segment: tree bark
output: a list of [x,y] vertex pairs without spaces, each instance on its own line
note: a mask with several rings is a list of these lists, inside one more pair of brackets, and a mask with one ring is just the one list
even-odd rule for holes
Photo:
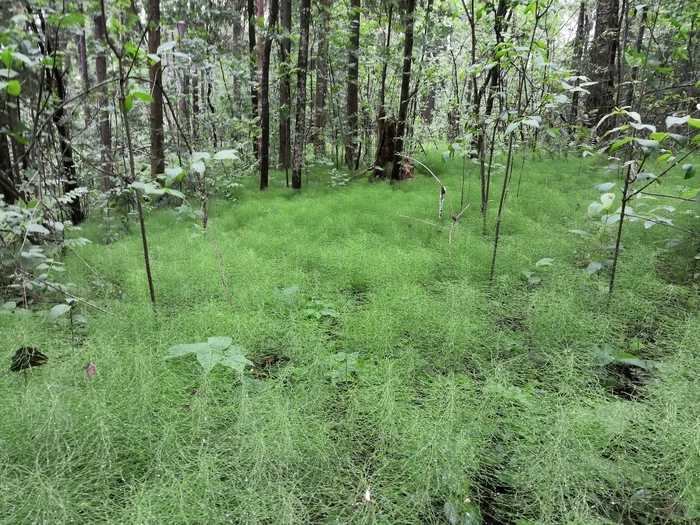
[[[251,117],[253,122],[258,122],[258,91],[254,81],[257,80],[256,41],[256,20],[257,22],[255,0],[248,0],[247,4],[248,20],[249,52],[249,57],[250,77],[253,84],[251,88]],[[256,132],[251,138],[253,151],[255,158],[259,159],[259,144]]]
[[291,32],[292,20],[292,4],[291,0],[282,0],[280,7],[281,21],[284,34],[281,41],[280,52],[280,63],[281,73],[280,77],[279,116],[279,162],[282,169],[287,169],[291,168],[291,79],[289,59],[291,48],[291,40],[289,36]]
[[[579,75],[579,65],[582,63],[585,33],[586,1],[581,1],[579,11],[576,34],[573,47],[573,52],[572,56],[573,60],[572,68]],[[578,119],[579,99],[579,92],[575,91],[572,95],[570,119],[569,120],[569,133],[574,134]]]
[[[159,61],[149,66],[149,77],[151,84],[152,101],[150,105],[150,138],[151,176],[152,180],[165,172],[164,145],[163,111],[162,76],[161,62]],[[148,0],[148,10],[150,21],[148,32],[148,49],[150,54],[156,54],[161,41],[160,28],[160,0]]]
[[[108,107],[108,86],[104,85],[98,89],[98,105],[100,117],[99,121],[100,137],[100,156],[102,175],[102,184],[104,191],[113,187],[113,182],[111,178],[113,171],[111,150],[112,146],[110,119],[110,113]],[[107,78],[107,62],[105,50],[107,45],[106,38],[106,27],[104,19],[101,14],[94,17],[94,32],[98,45],[95,61],[96,73],[96,80],[98,84],[102,84],[106,82]]]
[[0,195],[4,195],[4,200],[9,204],[14,204],[20,199],[20,195],[16,188],[15,181],[13,180],[12,165],[12,161],[10,153],[9,138],[5,130],[7,129],[8,123],[6,120],[6,105],[2,99],[0,99]]
[[345,156],[346,163],[349,169],[354,169],[355,165],[357,132],[358,124],[358,92],[359,58],[360,16],[360,0],[350,0],[350,20],[351,32],[350,34],[348,64],[347,105],[346,110],[348,129]]
[[314,155],[325,155],[325,141],[323,137],[323,130],[325,126],[326,118],[326,112],[325,108],[328,80],[328,44],[327,40],[330,0],[321,0],[321,20],[316,60],[316,72],[317,80],[314,101],[315,116],[314,121],[313,139],[314,147]]
[[406,127],[406,123],[409,99],[414,33],[414,20],[415,0],[407,0],[405,23],[406,28],[405,32],[402,77],[400,103],[398,120],[397,125],[397,135],[395,141],[394,155],[391,179],[394,181],[403,179],[401,171],[403,160],[402,155],[404,144],[404,135]]
[[391,40],[392,19],[394,3],[390,3],[388,9],[388,23],[387,36],[384,45],[384,50],[379,97],[379,105],[377,113],[377,137],[378,143],[374,169],[373,178],[384,178],[386,175],[384,168],[385,164],[391,163],[393,167],[393,159],[395,127],[392,122],[392,133],[387,136],[386,129],[386,113],[385,106],[386,80],[388,64],[388,57]]
[[305,134],[305,110],[307,98],[306,89],[306,77],[308,65],[308,56],[310,13],[310,0],[301,0],[300,19],[300,32],[298,56],[297,69],[297,105],[293,162],[292,185],[293,189],[301,189],[301,175],[303,159],[303,154]]
[[[591,89],[586,102],[588,112],[595,115],[593,125],[612,110],[614,103],[613,95],[616,73],[615,65],[619,40],[618,14],[619,10],[619,0],[597,0],[596,9],[596,17],[592,58],[593,71],[592,80],[598,82]],[[599,130],[602,134],[614,126],[614,119],[607,119]]]
[[[87,56],[86,41],[85,27],[82,27],[76,37],[76,45],[78,52],[79,67],[83,92],[87,92],[90,86],[89,77]],[[83,108],[85,127],[88,127],[91,119],[90,109],[88,104],[84,104]],[[83,13],[83,7],[81,2],[78,6],[79,13]]]
[[[185,59],[185,62],[181,71],[180,72],[180,92],[178,104],[180,115],[180,121],[185,132],[189,131],[190,116],[189,113],[189,104],[188,100],[189,96],[189,59]],[[177,25],[179,41],[182,42],[185,37],[187,25],[185,21],[179,21]]]
[[271,0],[270,7],[269,23],[265,40],[262,60],[261,97],[261,133],[260,156],[260,190],[267,189],[269,180],[270,121],[269,98],[269,76],[271,51],[273,40],[273,35],[277,23],[278,13],[278,0]]

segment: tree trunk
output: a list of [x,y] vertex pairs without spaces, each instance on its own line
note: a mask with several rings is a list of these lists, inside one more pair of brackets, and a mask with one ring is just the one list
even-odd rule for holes
[[[112,145],[110,119],[110,113],[108,107],[108,85],[103,85],[98,92],[98,105],[100,116],[99,124],[100,132],[100,156],[102,175],[103,189],[107,190],[113,187],[113,181],[110,179],[113,172],[111,149]],[[106,27],[104,19],[101,14],[94,17],[94,30],[95,38],[99,43],[98,49],[95,60],[96,74],[96,80],[98,84],[103,84],[107,79],[107,62],[105,50],[107,45],[106,40]],[[152,155],[154,150],[152,144]]]
[[390,50],[393,8],[393,3],[390,3],[388,9],[388,23],[387,36],[384,45],[384,54],[382,68],[379,98],[379,105],[377,115],[377,137],[378,143],[374,169],[373,178],[383,178],[387,175],[384,168],[387,163],[393,164],[394,141],[395,135],[395,126],[392,122],[391,134],[386,134],[387,128],[385,104],[386,82],[389,48]]
[[393,164],[391,176],[392,180],[402,180],[402,164],[403,160],[402,156],[409,99],[409,92],[411,77],[411,71],[414,35],[414,18],[415,0],[407,0],[405,23],[406,28],[405,33],[402,76],[401,91],[399,113],[395,143]]
[[[89,83],[89,78],[86,43],[85,27],[82,27],[76,37],[76,45],[78,52],[79,67],[83,92],[87,92],[90,86]],[[83,108],[85,127],[88,127],[91,117],[89,105],[85,103]],[[83,13],[83,7],[81,2],[78,6],[79,13]]]
[[191,78],[192,90],[192,136],[194,141],[198,141],[198,119],[200,110],[199,97],[199,77],[200,71],[196,68]]
[[[255,0],[248,0],[247,4],[248,20],[249,50],[249,58],[250,76],[252,84],[251,91],[251,117],[254,123],[258,121],[258,91],[255,85],[257,78],[256,47],[256,23],[257,19],[256,14]],[[255,158],[259,159],[259,144],[256,132],[251,138],[253,151]]]
[[[582,62],[585,34],[585,24],[586,2],[581,0],[579,11],[576,35],[574,42],[572,59],[573,58],[572,69],[578,74],[580,74],[579,66]],[[569,133],[573,134],[577,125],[579,104],[579,92],[575,91],[572,95],[570,119],[569,124]]]
[[280,63],[281,73],[280,77],[279,122],[279,162],[282,169],[287,169],[291,168],[291,79],[289,59],[291,48],[291,40],[289,36],[291,32],[292,20],[292,4],[291,0],[282,0],[280,7],[281,21],[284,35],[281,41],[280,50]]
[[360,0],[350,0],[350,21],[351,31],[349,45],[348,67],[347,104],[346,112],[348,127],[346,149],[345,155],[346,163],[349,169],[354,169],[355,165],[357,132],[358,122],[358,92],[359,58],[360,18]]
[[301,178],[305,133],[305,110],[307,98],[306,89],[306,78],[308,63],[309,29],[310,21],[310,0],[301,0],[300,19],[300,32],[298,56],[297,69],[297,105],[293,162],[292,185],[293,189],[301,189]]
[[[189,59],[184,59],[185,62],[180,73],[180,92],[178,106],[180,114],[179,120],[185,133],[189,131],[189,123],[190,119],[188,97],[189,99]],[[184,40],[186,32],[186,22],[180,20],[177,25],[179,41],[181,42]]]
[[323,130],[325,126],[326,118],[326,112],[325,107],[328,79],[328,44],[327,40],[330,0],[321,0],[321,22],[320,27],[316,61],[316,69],[317,81],[314,102],[315,113],[313,134],[314,152],[315,155],[325,155],[325,141],[323,137]]
[[[613,109],[614,101],[613,95],[616,73],[615,65],[619,38],[618,16],[619,6],[619,0],[597,0],[594,42],[591,59],[593,67],[592,80],[598,83],[592,86],[587,101],[587,108],[588,112],[595,115],[592,124],[596,123]],[[614,119],[607,119],[598,131],[602,133],[614,127]]]
[[[646,23],[648,14],[648,10],[646,6],[642,5],[637,9],[640,15],[640,23],[635,43],[635,50],[637,53],[641,53],[646,27]],[[634,101],[635,85],[637,81],[639,70],[638,66],[632,68],[631,75],[631,80],[627,100],[627,105],[633,106]],[[693,55],[690,53],[689,57]]]
[[[161,63],[159,61],[149,66],[149,77],[151,84],[152,101],[150,105],[150,144],[151,166],[151,177],[154,181],[156,176],[165,172],[163,114],[162,73]],[[150,21],[148,32],[148,49],[150,54],[156,54],[161,41],[160,28],[160,0],[148,0],[148,10]]]
[[273,37],[278,16],[278,0],[271,0],[270,9],[269,23],[265,40],[262,60],[261,97],[261,133],[260,156],[260,189],[264,191],[268,186],[269,171],[270,129],[269,92],[269,80],[270,60]]
[[20,195],[16,188],[15,181],[13,180],[12,165],[12,161],[10,153],[9,138],[6,132],[8,122],[6,120],[6,105],[0,97],[0,195],[3,195],[6,203],[10,204],[14,204],[20,199]]

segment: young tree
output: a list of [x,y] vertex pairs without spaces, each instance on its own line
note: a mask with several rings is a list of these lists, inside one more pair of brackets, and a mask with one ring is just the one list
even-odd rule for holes
[[349,45],[348,65],[347,72],[347,105],[346,110],[348,128],[346,149],[345,153],[346,163],[349,169],[354,169],[356,162],[356,145],[358,122],[358,92],[359,58],[360,20],[360,0],[350,0],[350,23],[351,29]]
[[303,159],[303,153],[305,134],[305,110],[307,98],[306,89],[306,79],[308,63],[309,30],[310,22],[310,0],[301,0],[300,9],[300,31],[298,55],[297,68],[297,107],[295,129],[295,137],[293,159],[292,188],[297,189],[301,189],[301,175]]
[[96,78],[97,84],[101,86],[98,92],[98,99],[100,139],[100,159],[102,175],[102,185],[104,190],[109,189],[112,185],[111,177],[113,171],[111,150],[112,146],[110,117],[110,113],[108,107],[108,95],[109,91],[106,83],[107,79],[106,34],[106,25],[103,15],[99,14],[94,17],[94,34],[97,41],[97,51],[95,59]]
[[414,35],[414,20],[415,0],[407,0],[406,7],[405,25],[406,27],[405,33],[400,104],[395,143],[393,163],[391,177],[392,181],[401,180],[401,169],[403,160],[402,155],[403,150],[409,99],[409,91],[411,79],[411,71]]
[[[160,61],[151,61],[149,69],[149,77],[151,84],[152,100],[150,104],[150,135],[151,177],[154,181],[157,175],[164,173],[165,169],[164,148],[163,113],[162,70]],[[160,30],[160,0],[148,0],[147,6],[150,22],[148,30],[148,49],[150,54],[157,54],[161,39]]]

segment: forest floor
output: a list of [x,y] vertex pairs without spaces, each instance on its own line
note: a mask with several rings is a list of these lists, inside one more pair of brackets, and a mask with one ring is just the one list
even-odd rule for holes
[[[693,253],[686,244],[667,249],[674,230],[628,223],[614,296],[606,295],[607,269],[590,276],[587,266],[612,237],[596,238],[601,219],[587,216],[588,204],[601,196],[595,186],[615,178],[575,158],[526,163],[519,197],[514,180],[505,208],[494,284],[488,287],[500,176],[495,176],[487,236],[482,234],[477,173],[471,175],[464,201],[473,203],[455,227],[450,260],[447,233],[416,218],[450,227],[449,204],[442,220],[437,217],[439,184],[417,169],[413,180],[393,186],[356,179],[346,186],[330,187],[329,168],[312,170],[309,186],[299,195],[283,188],[283,174],[276,173],[269,190],[258,194],[253,181],[238,190],[238,202],[214,202],[209,224],[234,305],[228,306],[208,239],[194,234],[193,219],[178,220],[165,209],[148,214],[147,223],[158,308],[155,316],[149,299],[137,222],[130,233],[105,246],[98,221],[88,223],[82,233],[94,242],[71,253],[61,281],[76,283],[76,293],[114,315],[85,308],[87,325],[75,331],[44,314],[0,316],[0,355],[4,364],[19,346],[34,346],[49,356],[46,366],[0,378],[0,524],[386,524],[532,525],[700,523],[700,296],[692,278]],[[170,346],[204,341],[213,336],[229,336],[254,364],[241,375],[220,365],[206,376],[194,356],[164,359]],[[438,154],[426,158],[459,205],[462,165],[458,159],[443,164]],[[692,204],[676,203],[678,224],[694,219]],[[683,183],[681,174],[674,174],[663,188]],[[96,375],[84,370],[93,361]]]

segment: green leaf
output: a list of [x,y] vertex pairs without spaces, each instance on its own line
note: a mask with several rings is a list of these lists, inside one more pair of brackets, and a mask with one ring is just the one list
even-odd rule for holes
[[688,116],[680,117],[676,117],[670,116],[666,118],[666,128],[670,128],[676,125],[684,124],[688,121],[690,117]]
[[126,111],[127,113],[132,109],[134,97],[130,93],[125,99],[125,103],[124,101]]
[[695,174],[696,171],[694,165],[690,164],[685,164],[681,167],[685,173],[684,179],[688,179],[692,178]]
[[507,136],[510,134],[520,126],[520,121],[516,121],[508,125],[505,131],[505,135]]
[[37,223],[29,223],[26,228],[27,232],[32,233],[48,234],[51,232],[43,226]]
[[685,135],[673,134],[669,134],[670,138],[680,146],[682,147],[686,147],[688,143],[688,137],[684,136]]
[[169,41],[159,45],[156,52],[158,56],[159,55],[171,50],[176,47],[177,43],[176,41]]
[[162,191],[166,194],[171,195],[175,197],[177,197],[183,200],[185,200],[185,195],[181,192],[177,190],[170,188],[163,188]]
[[223,150],[218,152],[214,155],[214,159],[217,160],[239,160],[239,158],[236,153],[235,150]]
[[229,337],[225,337],[218,336],[214,337],[209,337],[207,343],[214,349],[222,351],[229,347],[232,343],[232,339]]
[[202,176],[205,172],[206,168],[205,164],[201,161],[198,161],[191,164],[191,168]]
[[50,315],[52,319],[57,319],[69,312],[71,308],[71,306],[67,304],[58,304],[53,307],[50,311]]
[[202,367],[205,373],[209,373],[213,368],[217,364],[222,361],[223,355],[221,351],[213,348],[208,344],[204,344],[206,345],[201,350],[197,351],[197,359]]
[[12,96],[18,96],[21,92],[21,85],[19,81],[16,80],[12,80],[7,83],[5,88],[8,94]]
[[182,167],[178,166],[179,167],[171,168],[165,168],[165,174],[170,178],[174,178],[178,180],[180,180],[181,176],[185,173]]
[[154,100],[152,96],[148,93],[139,91],[135,91],[130,94],[135,98],[145,102],[154,102]]
[[166,359],[174,358],[191,353],[197,353],[210,346],[206,343],[195,343],[193,344],[183,344],[174,346],[168,349],[168,352],[166,356]]
[[613,144],[610,148],[609,152],[612,153],[616,151],[626,144],[634,140],[634,137],[625,137],[625,138],[618,141]]
[[240,373],[244,371],[246,366],[251,366],[254,364],[245,357],[245,349],[238,345],[233,345],[224,352],[221,363],[226,366]]
[[609,183],[604,183],[597,186],[595,187],[602,193],[607,192],[615,187],[617,185],[613,182],[607,182]]
[[700,119],[689,118],[687,122],[689,126],[694,127],[692,128],[700,129]]
[[200,160],[207,160],[211,158],[211,155],[207,152],[194,152],[192,153],[191,162],[194,162],[193,163]]
[[636,142],[641,146],[644,148],[654,149],[658,148],[660,144],[659,141],[655,140],[643,139],[639,138],[635,138]]
[[534,264],[538,267],[543,266],[552,266],[555,259],[551,258],[544,258],[542,259],[541,259]]
[[154,65],[160,62],[162,60],[161,59],[158,55],[154,54],[147,54],[147,57],[149,61],[150,65]]

